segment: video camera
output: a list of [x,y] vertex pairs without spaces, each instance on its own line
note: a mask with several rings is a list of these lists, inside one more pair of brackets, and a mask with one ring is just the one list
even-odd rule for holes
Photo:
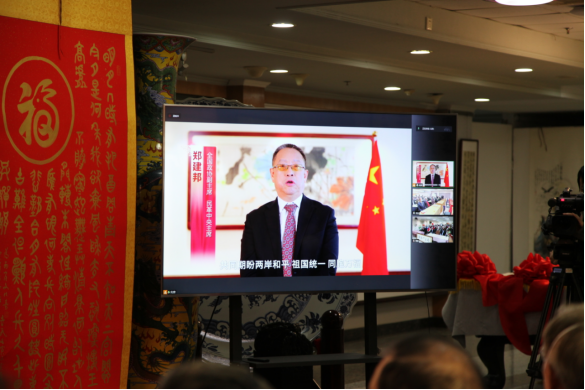
[[543,223],[542,228],[543,233],[547,235],[551,234],[559,238],[554,247],[554,258],[558,260],[560,265],[574,265],[579,257],[579,253],[577,242],[577,236],[580,226],[577,218],[571,215],[562,215],[566,213],[580,214],[584,210],[583,193],[572,195],[570,188],[566,188],[558,198],[552,198],[547,202],[550,208],[547,220]]
[[[542,226],[543,234],[552,234],[557,237],[562,238],[574,238],[577,232],[580,228],[578,221],[574,216],[566,215],[562,215],[565,213],[573,213],[578,215],[584,210],[583,193],[572,195],[570,188],[566,188],[560,196],[556,198],[551,198],[548,202],[549,208],[549,216]],[[550,212],[553,208],[555,208],[554,214]]]

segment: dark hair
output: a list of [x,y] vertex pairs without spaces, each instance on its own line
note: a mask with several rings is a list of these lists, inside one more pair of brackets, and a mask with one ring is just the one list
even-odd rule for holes
[[571,304],[561,308],[544,329],[542,347],[546,354],[546,358],[557,377],[566,388],[583,388],[583,346],[583,323],[584,307],[582,303],[580,304]]
[[293,149],[297,151],[302,155],[305,164],[306,166],[306,157],[302,149],[297,146],[293,144],[283,144],[277,148],[273,154],[272,162],[274,165],[274,160],[279,151],[281,151],[283,149],[289,148]]
[[480,372],[466,351],[453,341],[444,337],[421,335],[415,335],[400,341],[389,351],[390,359],[381,372],[377,388],[401,388],[405,389],[424,388],[481,388],[482,384]]
[[582,166],[579,171],[578,174],[578,180],[577,180],[580,193],[583,189],[581,188],[581,184],[584,179],[584,166]]
[[160,383],[158,388],[167,389],[263,389],[269,389],[270,385],[263,379],[252,375],[249,371],[239,367],[225,366],[220,364],[210,363],[197,363],[189,362],[180,365],[172,369],[165,375]]

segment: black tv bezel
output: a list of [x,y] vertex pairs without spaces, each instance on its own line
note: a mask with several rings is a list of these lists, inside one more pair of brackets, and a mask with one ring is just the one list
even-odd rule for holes
[[[164,278],[164,186],[163,184],[161,232],[161,297],[188,297],[208,295],[227,295],[306,294],[353,292],[390,292],[447,291],[456,289],[456,260],[457,236],[454,243],[440,244],[425,244],[411,243],[411,270],[409,275],[353,276],[314,276],[291,278],[270,277],[262,279],[260,284],[258,278],[218,277],[209,278],[199,277]],[[422,137],[435,137],[433,144],[415,153],[413,148],[409,164],[412,178],[412,161],[419,160],[453,161],[457,171],[457,159],[456,138],[457,116],[453,114],[429,114],[345,112],[313,110],[300,110],[272,108],[163,105],[163,182],[164,184],[164,163],[166,122],[187,122],[208,123],[309,126],[374,128],[378,131],[384,128],[410,128],[412,132],[412,144]],[[163,294],[163,290],[174,291],[165,287],[165,279],[174,281],[175,286],[195,283],[199,286],[195,292]],[[439,261],[427,257],[430,248],[438,248],[440,252],[452,252],[452,256],[439,256]],[[416,126],[451,128],[448,133],[441,131],[416,131]],[[413,250],[425,259],[418,259],[415,271]],[[436,263],[431,271],[427,270],[429,261]],[[453,222],[456,232],[458,227],[457,218],[453,217]],[[259,284],[265,287],[258,289]]]

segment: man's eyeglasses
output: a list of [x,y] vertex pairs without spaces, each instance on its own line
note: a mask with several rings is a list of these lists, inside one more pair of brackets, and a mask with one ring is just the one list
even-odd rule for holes
[[304,166],[298,165],[297,164],[293,165],[292,165],[279,164],[272,167],[281,171],[288,171],[288,170],[290,167],[293,171],[298,172],[304,170],[305,168]]

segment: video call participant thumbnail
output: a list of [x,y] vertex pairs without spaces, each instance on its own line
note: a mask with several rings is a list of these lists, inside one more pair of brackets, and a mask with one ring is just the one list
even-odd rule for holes
[[291,144],[283,144],[274,151],[270,172],[278,197],[274,200],[251,212],[247,215],[241,243],[241,261],[240,277],[271,276],[335,276],[339,247],[338,232],[334,210],[330,207],[310,199],[303,195],[308,173],[305,154],[298,146]]
[[431,173],[425,177],[425,186],[437,187],[441,185],[441,178],[439,174],[435,174],[436,166],[432,163],[429,168]]

